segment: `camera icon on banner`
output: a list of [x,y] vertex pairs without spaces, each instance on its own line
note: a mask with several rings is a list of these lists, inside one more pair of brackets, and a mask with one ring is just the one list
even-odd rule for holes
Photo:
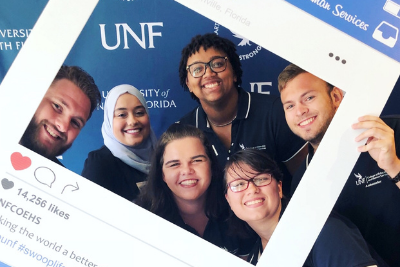
[[387,0],[383,8],[385,11],[389,13],[398,18],[400,18],[400,1],[398,0],[395,1],[391,0]]
[[394,47],[398,39],[398,28],[392,25],[385,21],[382,21],[376,28],[372,36],[374,39],[392,48]]

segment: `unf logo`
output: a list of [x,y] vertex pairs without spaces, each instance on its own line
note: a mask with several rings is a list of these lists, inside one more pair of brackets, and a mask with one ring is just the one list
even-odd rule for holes
[[239,55],[239,59],[242,60],[250,59],[251,58],[255,56],[258,52],[262,50],[262,47],[258,45],[256,47],[251,45],[250,42],[250,40],[238,34],[231,31],[233,35],[233,37],[237,38],[241,40],[237,45],[238,46],[244,47],[248,46],[254,48],[248,53]]
[[364,183],[365,183],[365,178],[363,178],[361,174],[357,173],[358,174],[354,173],[355,177],[357,178],[356,183],[356,185],[360,185]]
[[127,23],[115,24],[115,29],[116,41],[112,40],[113,41],[107,40],[112,43],[116,45],[109,45],[106,38],[105,29],[105,24],[99,24],[100,28],[102,46],[108,50],[114,50],[120,47],[121,41],[120,35],[120,30],[122,27],[124,45],[123,49],[129,49],[129,40],[128,35],[132,37],[143,49],[146,49],[146,31],[148,34],[149,43],[147,48],[155,48],[154,43],[154,37],[158,36],[161,37],[163,33],[154,31],[153,27],[158,26],[163,27],[163,22],[154,22],[152,23],[140,23],[141,29],[141,38],[139,38],[137,34],[131,29]]
[[[272,82],[252,82],[250,83],[251,87],[251,92],[255,92],[265,94],[270,94],[270,91],[265,91],[262,86],[268,86],[268,90],[272,85]],[[235,37],[242,40],[238,43],[238,46],[251,46],[250,41],[250,40],[236,33],[232,32],[234,37]],[[239,55],[240,60],[246,59],[252,57],[256,54],[261,50],[261,46],[257,46],[257,48],[253,51],[245,55]]]
[[[248,39],[241,35],[226,29],[219,24],[214,22],[214,27],[213,32],[218,35],[221,29],[223,35],[231,33],[233,37],[238,38],[232,41],[238,46],[237,51],[239,55],[239,58],[241,61],[252,58],[259,53],[262,49],[262,47],[253,43]],[[269,82],[260,81],[262,82],[250,82],[250,91],[265,94],[270,94],[269,90],[272,86],[272,82],[268,81]],[[244,52],[247,54],[242,54]]]
[[238,46],[247,46],[245,45],[251,46],[250,41],[250,40],[240,35],[233,32],[232,32],[234,37],[241,39],[242,39],[240,43],[239,42]]
[[[251,58],[258,54],[262,49],[262,47],[258,45],[253,45],[250,41],[250,40],[236,33],[231,31],[231,33],[235,38],[239,39],[238,42],[235,42],[239,48],[237,53],[241,53],[243,51],[247,53],[245,54],[239,54],[239,58],[242,62],[242,60],[246,60]],[[217,23],[214,23],[214,33],[218,35],[219,35],[219,31],[221,25]]]

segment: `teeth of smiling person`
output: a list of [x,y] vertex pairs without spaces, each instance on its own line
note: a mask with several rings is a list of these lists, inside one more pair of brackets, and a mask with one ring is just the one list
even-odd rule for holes
[[197,183],[197,180],[185,180],[181,182],[181,185],[192,185]]
[[52,131],[51,131],[50,127],[46,126],[45,128],[49,134],[55,138],[58,138],[58,135]]
[[130,133],[135,133],[139,132],[139,129],[136,129],[132,130],[128,130],[125,132],[132,134]]
[[307,125],[308,124],[312,122],[315,118],[316,117],[311,117],[313,118],[310,118],[306,120],[301,122],[300,125],[301,126]]
[[256,200],[250,201],[245,203],[245,205],[253,205],[259,203],[260,203],[264,200],[260,199],[258,199]]
[[210,88],[215,87],[219,85],[219,82],[214,82],[216,83],[212,83],[206,84],[203,86],[206,88]]

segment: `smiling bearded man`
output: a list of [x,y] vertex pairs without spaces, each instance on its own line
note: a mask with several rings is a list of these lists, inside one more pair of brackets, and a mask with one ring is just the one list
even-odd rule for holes
[[79,67],[73,66],[69,67],[64,65],[60,69],[51,85],[47,91],[22,137],[20,141],[20,144],[49,159],[61,165],[62,165],[55,157],[61,155],[72,146],[72,144],[90,117],[93,111],[101,100],[101,95],[92,77]]

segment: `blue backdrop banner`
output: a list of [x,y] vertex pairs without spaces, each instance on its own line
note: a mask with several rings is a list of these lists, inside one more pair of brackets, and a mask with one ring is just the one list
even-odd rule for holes
[[[242,87],[246,90],[266,94],[278,94],[277,85],[277,77],[280,71],[290,63],[244,37],[232,32],[226,28],[171,0],[102,0],[98,4],[66,60],[64,64],[80,66],[93,76],[102,94],[102,104],[98,107],[69,150],[62,157],[61,162],[69,169],[80,174],[87,154],[91,151],[99,148],[104,144],[100,129],[103,121],[103,107],[105,98],[109,90],[118,84],[131,84],[140,90],[146,99],[150,114],[151,124],[158,137],[172,123],[197,106],[197,102],[191,99],[190,95],[179,84],[178,68],[182,49],[195,35],[213,32],[234,42],[241,60],[244,73]],[[2,80],[29,34],[41,12],[48,1],[44,0],[26,1],[21,0],[7,1],[1,2],[0,19],[0,81]],[[354,9],[358,0],[353,3],[343,5],[343,9],[369,24],[367,32],[353,23],[332,15],[332,20],[337,20],[337,27],[346,32],[351,29],[360,34],[348,33],[359,39],[376,27],[377,20],[385,20],[393,26],[399,18],[385,10],[376,11],[377,18],[364,17],[360,9]],[[330,11],[324,9],[311,1],[302,1],[315,11],[302,6],[300,7],[318,17],[318,12],[331,12],[335,11],[335,6],[339,4],[332,1]],[[399,89],[394,89],[385,113],[399,113],[398,105],[389,104],[400,97]],[[387,44],[377,43],[384,48],[379,50],[393,57],[400,54],[384,52],[399,50],[398,43],[391,51]],[[369,42],[377,42],[370,36],[364,42],[376,48]],[[56,38],[57,32],[48,32]],[[345,29],[339,28],[343,24]]]

